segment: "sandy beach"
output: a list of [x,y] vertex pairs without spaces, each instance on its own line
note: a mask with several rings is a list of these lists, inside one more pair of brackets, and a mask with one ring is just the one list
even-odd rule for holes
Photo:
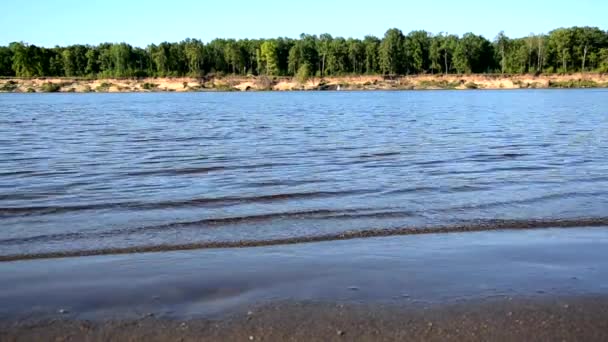
[[164,341],[187,340],[422,340],[605,340],[608,336],[608,324],[605,319],[608,309],[608,262],[604,257],[608,242],[608,230],[603,227],[476,232],[371,238],[281,246],[133,254],[6,262],[0,264],[1,339],[6,341],[49,340],[153,340]]

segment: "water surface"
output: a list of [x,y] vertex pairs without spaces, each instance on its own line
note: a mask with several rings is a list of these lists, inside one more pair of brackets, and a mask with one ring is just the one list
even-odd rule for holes
[[434,227],[500,220],[608,220],[608,90],[529,90],[517,91],[325,92],[285,93],[13,94],[0,94],[0,255],[28,254],[206,242],[266,241],[400,227]]

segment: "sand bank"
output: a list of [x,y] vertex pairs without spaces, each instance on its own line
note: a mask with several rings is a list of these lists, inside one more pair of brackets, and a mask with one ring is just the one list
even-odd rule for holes
[[375,76],[312,77],[303,83],[291,77],[243,76],[210,77],[194,78],[150,78],[128,79],[103,79],[93,80],[73,78],[38,78],[30,79],[8,78],[0,79],[0,92],[182,92],[205,91],[261,91],[330,90],[412,90],[435,89],[519,89],[542,88],[608,88],[608,74],[578,73],[565,75],[446,75],[424,75],[393,77]]

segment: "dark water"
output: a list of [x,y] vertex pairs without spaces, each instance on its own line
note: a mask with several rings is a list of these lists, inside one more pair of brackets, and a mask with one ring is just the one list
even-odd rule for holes
[[404,227],[464,226],[512,220],[520,225],[566,220],[583,225],[590,221],[608,223],[608,92],[604,90],[534,90],[526,91],[467,91],[290,93],[99,94],[0,94],[0,256],[194,243],[275,240]]

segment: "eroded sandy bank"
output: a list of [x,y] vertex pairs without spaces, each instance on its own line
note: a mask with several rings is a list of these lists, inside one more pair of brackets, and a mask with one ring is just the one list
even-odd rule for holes
[[139,92],[172,91],[177,92],[200,91],[263,91],[267,90],[280,91],[305,90],[400,90],[433,89],[501,89],[556,88],[573,88],[608,87],[608,74],[582,74],[565,75],[424,75],[399,77],[363,76],[325,77],[327,78],[312,77],[304,83],[289,77],[247,77],[231,76],[215,78],[152,78],[130,79],[107,79],[93,80],[70,78],[0,79],[0,92]]

